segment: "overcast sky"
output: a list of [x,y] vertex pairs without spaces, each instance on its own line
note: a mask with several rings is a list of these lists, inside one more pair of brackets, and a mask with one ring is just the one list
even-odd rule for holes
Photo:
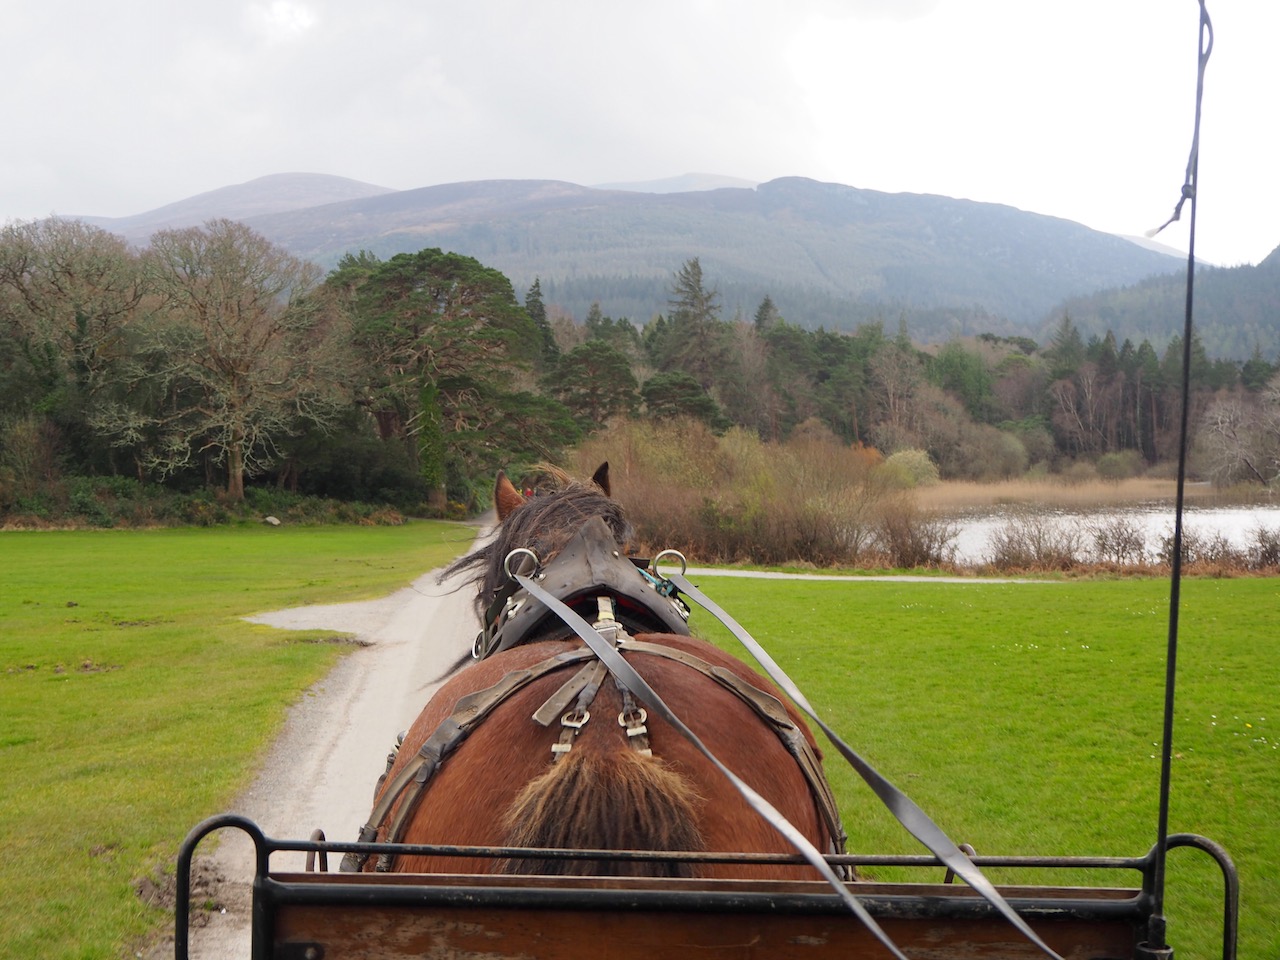
[[[1199,8],[1195,0],[658,0],[623,4],[600,0],[221,0],[178,4],[170,0],[0,0],[0,73],[7,91],[0,129],[0,221],[58,215],[124,216],[271,173],[325,172],[398,189],[491,178],[547,178],[588,185],[707,172],[761,181],[792,174],[882,191],[932,193],[1006,204],[1136,236],[1167,219],[1180,194],[1193,128]],[[1280,123],[1280,1],[1209,0],[1216,38],[1204,88],[1197,254],[1219,264],[1257,263],[1280,243]],[[1186,251],[1187,216],[1158,239]]]

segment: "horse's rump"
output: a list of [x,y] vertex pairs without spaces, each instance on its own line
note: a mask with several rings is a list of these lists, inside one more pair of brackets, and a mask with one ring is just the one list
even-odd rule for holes
[[[646,721],[653,758],[632,750],[619,720],[624,700],[612,680],[605,680],[589,709],[591,715],[563,759],[552,763],[552,746],[561,736],[559,721],[544,729],[531,716],[572,674],[573,664],[533,680],[498,704],[438,767],[400,839],[406,842],[491,846],[524,846],[794,853],[792,846],[747,804],[734,786],[681,734],[653,714]],[[782,740],[741,697],[698,670],[665,657],[627,651],[627,658],[716,756],[774,806],[820,848],[832,843],[806,778]],[[582,644],[575,640],[544,642],[516,647],[468,667],[442,687],[407,734],[388,784],[454,709],[459,698]],[[636,639],[692,654],[777,697],[771,684],[744,664],[707,643],[688,637],[644,634]],[[528,872],[556,872],[562,868],[524,861],[507,864],[462,858],[402,857],[395,869],[422,872],[491,872],[503,868]],[[813,876],[810,867],[782,865],[698,864],[697,875],[772,878]],[[586,864],[568,871],[672,875],[670,864]],[[811,745],[809,732],[788,707],[788,713]]]
[[[630,750],[604,752],[577,748],[525,785],[504,817],[505,843],[514,847],[694,852],[705,849],[697,821],[697,806],[704,801],[689,780],[660,759]],[[502,864],[503,872],[553,875],[692,876],[692,867],[687,861],[658,862],[597,859],[571,859],[534,856],[514,858]]]

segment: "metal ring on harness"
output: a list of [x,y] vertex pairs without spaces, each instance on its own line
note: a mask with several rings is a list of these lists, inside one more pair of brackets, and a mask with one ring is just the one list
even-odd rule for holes
[[659,575],[658,568],[659,562],[664,558],[670,556],[677,558],[681,568],[680,573],[683,576],[687,571],[688,565],[687,560],[683,554],[679,551],[674,549],[665,549],[656,555],[650,562],[650,568],[655,575]]
[[519,556],[526,556],[532,559],[533,563],[533,571],[538,570],[541,566],[541,562],[536,553],[528,548],[523,547],[514,549],[508,554],[504,560],[503,569],[509,579],[514,580],[516,575],[511,568],[511,563],[513,558]]

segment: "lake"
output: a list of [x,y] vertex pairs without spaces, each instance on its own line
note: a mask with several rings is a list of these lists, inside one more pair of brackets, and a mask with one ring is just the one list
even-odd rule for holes
[[[1038,522],[1045,521],[1056,530],[1080,533],[1083,559],[1092,558],[1092,529],[1122,521],[1142,532],[1147,558],[1152,560],[1160,552],[1162,541],[1171,538],[1174,530],[1174,507],[1169,504],[1091,510],[1035,509],[1031,512]],[[1254,532],[1260,528],[1273,532],[1280,530],[1280,506],[1216,507],[1185,506],[1183,518],[1184,545],[1193,539],[1210,540],[1219,538],[1240,549],[1248,549],[1254,545]],[[956,562],[963,566],[985,563],[991,560],[993,549],[992,538],[1022,514],[994,510],[951,519],[959,532],[953,543],[956,548]]]

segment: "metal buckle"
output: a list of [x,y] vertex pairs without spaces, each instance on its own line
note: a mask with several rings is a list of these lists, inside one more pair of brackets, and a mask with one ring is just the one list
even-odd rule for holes
[[634,737],[647,732],[647,712],[643,707],[632,710],[620,712],[618,716],[618,724],[624,728],[628,737]]

